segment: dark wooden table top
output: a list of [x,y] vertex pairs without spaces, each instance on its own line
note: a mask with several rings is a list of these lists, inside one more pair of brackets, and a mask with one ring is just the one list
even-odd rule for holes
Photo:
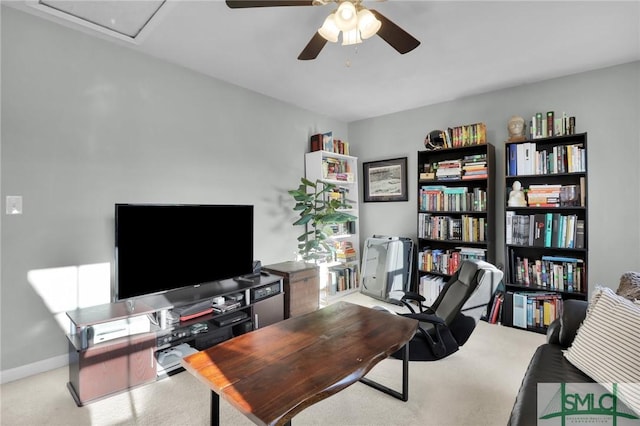
[[255,423],[269,425],[286,423],[296,414],[311,405],[334,394],[361,379],[379,362],[399,349],[412,338],[417,328],[418,321],[345,302],[339,302],[302,316],[289,319],[239,336],[208,349],[186,357],[182,361],[183,366]]

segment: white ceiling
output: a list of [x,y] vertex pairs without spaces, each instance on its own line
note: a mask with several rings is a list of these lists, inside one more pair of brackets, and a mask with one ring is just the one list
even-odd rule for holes
[[[320,6],[229,9],[222,0],[168,0],[133,42],[39,11],[30,0],[4,1],[3,3],[139,51],[310,110],[348,122],[589,70],[640,60],[640,1],[435,1],[365,0],[364,5],[381,13],[421,41],[421,46],[402,56],[376,35],[356,47],[328,43],[315,61],[300,61],[296,58],[335,5]],[[114,7],[123,1],[109,1]]]

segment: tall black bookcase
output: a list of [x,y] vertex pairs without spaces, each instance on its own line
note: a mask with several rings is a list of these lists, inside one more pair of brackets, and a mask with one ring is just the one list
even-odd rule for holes
[[[416,286],[420,285],[420,279],[426,275],[441,276],[446,280],[455,270],[461,260],[467,258],[480,258],[495,264],[495,215],[494,211],[495,147],[488,143],[460,147],[434,150],[418,151],[418,196],[417,281]],[[460,173],[444,173],[444,167],[456,168],[459,163]]]
[[[504,281],[506,290],[501,318],[503,325],[514,326],[544,333],[548,325],[560,313],[562,301],[570,298],[588,300],[588,228],[587,169],[587,133],[505,143],[505,172],[505,274]],[[525,197],[519,203],[511,193],[517,180]],[[522,312],[523,305],[527,313]]]

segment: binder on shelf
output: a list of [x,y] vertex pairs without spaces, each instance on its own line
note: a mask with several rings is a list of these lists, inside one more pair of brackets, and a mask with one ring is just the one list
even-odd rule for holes
[[514,144],[510,144],[512,145],[509,145],[509,154],[508,152],[509,157],[508,172],[507,176],[516,176],[517,174],[518,156],[518,145]]
[[513,302],[512,307],[513,315],[513,326],[521,328],[527,328],[528,308],[528,299],[526,294],[522,293],[513,293]]

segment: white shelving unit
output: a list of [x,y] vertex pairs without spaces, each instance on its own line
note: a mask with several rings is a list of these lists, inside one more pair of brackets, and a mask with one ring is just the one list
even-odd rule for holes
[[[311,181],[320,180],[324,182],[334,184],[344,192],[346,202],[352,207],[344,211],[359,218],[358,162],[356,157],[325,151],[316,151],[305,154],[305,177]],[[320,305],[324,306],[334,299],[359,290],[360,258],[359,220],[355,220],[349,229],[338,233],[331,237],[337,243],[350,243],[355,251],[355,259],[348,261],[337,259],[332,262],[319,264],[320,270]]]

